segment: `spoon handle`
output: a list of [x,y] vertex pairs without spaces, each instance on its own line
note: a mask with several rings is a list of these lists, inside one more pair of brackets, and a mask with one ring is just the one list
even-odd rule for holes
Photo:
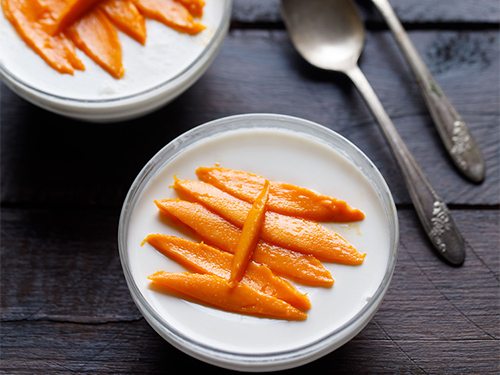
[[471,181],[478,183],[484,180],[485,174],[485,164],[480,150],[466,124],[449,101],[431,74],[415,48],[396,15],[388,0],[372,0],[386,20],[415,75],[424,97],[425,101],[446,149],[459,171]]
[[437,194],[401,138],[374,91],[359,67],[355,66],[345,72],[352,80],[364,98],[378,122],[404,177],[408,190],[416,211],[425,231],[434,247],[443,258],[453,265],[460,266],[465,260],[465,243],[455,224],[445,203]]

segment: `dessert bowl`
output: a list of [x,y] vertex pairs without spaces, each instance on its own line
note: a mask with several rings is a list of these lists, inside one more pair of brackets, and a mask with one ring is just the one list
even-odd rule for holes
[[[217,366],[242,371],[274,371],[302,365],[327,354],[353,338],[373,317],[389,285],[395,265],[398,243],[398,225],[396,209],[387,185],[376,167],[356,146],[335,132],[315,123],[294,117],[274,114],[246,114],[219,119],[197,127],[183,134],[168,144],[149,161],[134,181],[125,200],[121,213],[118,236],[120,256],[124,273],[133,299],[149,324],[170,344],[194,357]],[[366,216],[364,220],[356,223],[322,223],[327,227],[339,233],[366,255],[364,263],[359,266],[324,263],[336,281],[332,288],[313,288],[294,283],[297,289],[307,294],[312,304],[307,320],[298,322],[261,318],[222,311],[151,290],[147,276],[159,270],[174,272],[184,271],[183,267],[146,245],[141,247],[141,241],[150,233],[163,233],[188,238],[192,235],[164,222],[153,200],[177,197],[171,186],[174,178],[195,179],[195,169],[200,166],[209,166],[215,163],[230,168],[252,171],[275,181],[285,181],[340,198],[363,210]]]
[[174,99],[187,89],[207,70],[220,48],[229,26],[231,7],[231,0],[207,0],[201,21],[207,28],[199,34],[194,36],[183,34],[150,19],[146,20],[147,38],[144,47],[120,31],[119,36],[122,47],[125,76],[120,79],[114,79],[79,50],[78,54],[87,69],[81,72],[77,71],[74,75],[61,74],[52,69],[24,43],[4,16],[0,15],[0,79],[17,94],[32,103],[50,111],[73,118],[94,122],[109,122],[131,119],[151,112]]

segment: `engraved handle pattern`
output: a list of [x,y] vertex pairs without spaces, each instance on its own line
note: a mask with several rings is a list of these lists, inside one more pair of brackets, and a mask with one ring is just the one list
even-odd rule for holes
[[465,169],[469,167],[468,158],[466,157],[468,152],[473,148],[472,141],[470,134],[464,122],[460,120],[456,120],[453,124],[452,137],[452,146],[450,151],[455,157],[460,166]]
[[443,253],[447,251],[447,245],[443,238],[444,234],[451,229],[450,220],[450,216],[449,211],[446,205],[441,201],[435,201],[433,204],[432,216],[431,220],[432,226],[429,235],[431,239],[436,245],[439,251]]

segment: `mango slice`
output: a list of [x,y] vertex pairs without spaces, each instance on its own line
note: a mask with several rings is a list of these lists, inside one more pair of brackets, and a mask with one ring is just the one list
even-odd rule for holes
[[55,35],[64,30],[79,18],[95,4],[101,0],[34,0],[39,2],[45,9],[45,14],[42,21],[46,28],[46,29],[50,34]]
[[[195,230],[202,239],[227,252],[233,253],[241,236],[241,230],[227,221],[198,203],[189,202],[180,200],[162,200],[155,202],[161,213],[178,220]],[[253,254],[253,261],[267,265],[275,274],[289,278],[304,285],[326,287],[331,287],[334,281],[330,273],[319,260],[310,255],[306,255],[266,243],[261,240],[257,245]]]
[[231,268],[230,283],[239,282],[242,278],[259,240],[260,231],[264,221],[266,209],[266,204],[268,199],[270,186],[269,181],[266,180],[263,188],[253,204],[245,220],[240,238],[235,250],[234,255],[233,263]]
[[121,47],[115,27],[100,8],[95,8],[92,12],[88,13],[73,24],[68,30],[68,34],[79,49],[80,49],[105,70],[115,78],[121,78],[124,74],[124,69],[122,63],[122,58]]
[[86,69],[82,61],[77,57],[75,44],[74,44],[68,36],[64,33],[60,33],[57,37],[60,38],[60,42],[64,47],[67,52],[66,57],[73,67],[74,69],[82,71]]
[[[271,212],[266,212],[264,224],[261,231],[261,238],[266,241],[301,253],[313,255],[320,260],[351,265],[358,265],[362,264],[366,254],[359,253],[354,246],[349,243],[340,235],[315,222]],[[181,196],[185,196],[200,203],[240,228],[241,228],[251,207],[250,204],[222,191],[211,185],[200,181],[184,180],[176,179],[174,187]]]
[[195,21],[187,9],[181,4],[173,0],[133,0],[139,11],[147,17],[158,21],[178,31],[193,35],[198,33],[205,29],[205,26],[200,23]]
[[206,274],[188,273],[172,273],[160,271],[148,277],[151,281],[151,287],[156,290],[181,296],[186,299],[195,301],[227,311],[270,318],[302,321],[307,318],[307,314],[300,310],[281,300],[258,291],[242,283],[238,283],[235,287],[231,287],[228,281],[218,276]]
[[104,11],[117,28],[131,37],[140,43],[144,45],[146,41],[146,23],[145,18],[138,10],[132,0],[105,0],[100,5]]
[[205,4],[205,0],[175,0],[180,3],[186,7],[193,17],[202,17]]
[[75,69],[80,70],[84,70],[84,66],[80,59],[77,57],[73,43],[69,40],[65,34],[61,34],[53,36],[48,33],[40,21],[41,16],[43,16],[45,9],[35,0],[2,0],[2,6],[5,16],[10,22],[27,45],[45,61],[50,66],[57,71],[64,74],[73,74]]
[[[365,216],[363,212],[348,205],[345,201],[319,194],[309,189],[282,182],[271,182],[270,194],[268,204],[268,210],[286,215],[304,218],[315,221],[349,222],[363,220]],[[249,172],[218,167],[201,167],[196,170],[197,177],[204,182],[209,183],[230,194],[249,203],[253,203],[263,186],[265,178]]]
[[[192,272],[216,275],[224,279],[228,279],[230,275],[230,271],[234,256],[233,255],[202,243],[198,243],[177,237],[163,234],[150,234],[145,239],[145,241],[166,256],[174,260],[185,267]],[[311,305],[307,296],[301,293],[287,281],[279,277],[274,275],[268,267],[254,262],[250,262],[241,281],[244,284],[263,293],[285,301],[295,307],[304,311],[310,309]]]

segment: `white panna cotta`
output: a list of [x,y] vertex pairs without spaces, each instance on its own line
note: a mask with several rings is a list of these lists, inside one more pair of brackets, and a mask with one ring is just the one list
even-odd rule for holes
[[[344,139],[329,131],[349,147],[336,149],[322,139],[296,130],[287,130],[283,122],[304,121],[284,116],[266,115],[235,116],[236,127],[227,126],[227,130],[213,132],[177,152],[167,161],[160,162],[160,152],[156,171],[137,193],[135,203],[129,208],[128,223],[122,229],[126,235],[124,239],[127,263],[133,283],[146,303],[164,323],[188,341],[217,352],[236,353],[245,357],[266,356],[272,353],[291,353],[322,341],[352,322],[376,298],[384,279],[392,273],[397,235],[395,212],[390,194],[384,198],[380,195],[389,194],[385,183],[373,180],[373,171],[366,160],[366,165],[361,167],[348,157],[351,148],[362,154]],[[175,272],[186,271],[183,267],[161,254],[148,244],[140,246],[142,240],[150,233],[162,233],[198,240],[164,223],[153,200],[178,197],[171,187],[174,176],[184,179],[196,179],[195,171],[198,166],[210,166],[216,163],[224,167],[253,172],[274,181],[283,181],[302,186],[345,200],[352,206],[361,209],[367,217],[362,221],[348,224],[324,223],[326,227],[340,234],[367,256],[361,267],[324,263],[336,281],[332,288],[308,287],[293,283],[300,290],[308,295],[312,305],[306,321],[294,322],[253,317],[223,311],[160,293],[149,288],[148,276],[159,270]],[[232,368],[243,369],[229,364],[197,355],[209,362]],[[361,329],[374,311],[365,313],[365,322],[357,330]],[[238,126],[252,121],[259,127]],[[279,118],[278,127],[274,126],[272,118]],[[333,350],[335,345],[329,344],[324,350]],[[277,369],[265,364],[265,369]],[[290,367],[291,362],[280,367]]]
[[150,19],[146,20],[147,40],[144,46],[132,39],[122,32],[119,32],[125,75],[120,79],[113,78],[81,51],[76,51],[85,66],[85,71],[75,71],[74,75],[61,74],[50,67],[33,51],[24,42],[2,13],[0,20],[0,75],[5,82],[19,94],[32,102],[53,111],[74,117],[98,121],[122,119],[135,116],[151,110],[171,99],[183,91],[198,78],[212,60],[224,36],[228,23],[230,8],[229,0],[207,0],[201,21],[207,28],[195,36],[178,32],[160,23]]

